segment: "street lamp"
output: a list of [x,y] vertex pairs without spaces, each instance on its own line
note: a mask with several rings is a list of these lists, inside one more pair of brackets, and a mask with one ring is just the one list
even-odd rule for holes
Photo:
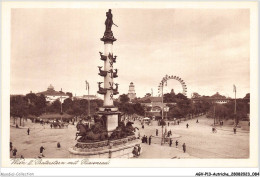
[[161,97],[162,101],[162,118],[163,120],[164,112],[164,106],[163,93],[163,88],[165,83],[166,85],[167,80],[165,80],[163,79],[160,84],[159,86],[161,89],[161,95],[162,99]]
[[61,123],[63,121],[62,118],[63,111],[62,108],[62,95],[60,96],[61,108],[60,112],[61,116]]
[[167,114],[169,111],[169,107],[167,105],[165,108],[164,106],[164,110],[166,113],[166,121],[167,119]]
[[213,106],[214,110],[214,127],[216,123],[216,118],[215,114],[216,116],[215,109],[215,100],[213,100],[213,104],[214,108]]
[[237,86],[233,85],[233,92],[235,92],[235,105],[234,109],[235,119],[235,126],[239,125],[238,124],[238,121],[236,113],[236,87]]
[[[167,84],[167,80],[168,79],[163,78],[159,86],[161,88],[161,92],[162,96],[161,94],[162,98],[162,110],[161,108],[162,112],[162,122],[161,123],[163,124],[165,122],[163,120],[164,110],[163,95],[163,90],[164,84]],[[163,129],[164,124],[163,126],[162,124],[162,132],[161,145],[162,145],[164,140]],[[167,78],[167,74],[166,77]]]

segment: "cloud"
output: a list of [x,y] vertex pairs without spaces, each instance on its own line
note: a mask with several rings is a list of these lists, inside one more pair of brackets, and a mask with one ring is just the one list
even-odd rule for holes
[[[250,49],[249,22],[249,10],[245,9],[113,9],[114,21],[119,27],[113,27],[113,33],[118,40],[113,44],[114,52],[118,57],[114,67],[119,69],[119,77],[114,81],[119,83],[120,94],[127,93],[130,82],[135,83],[137,95],[141,97],[153,88],[154,94],[158,84],[165,74],[181,76],[186,82],[188,89],[188,95],[194,91],[207,95],[217,91],[232,94],[232,86],[235,82],[242,89],[239,96],[244,96],[249,90],[250,57],[249,53]],[[103,62],[99,58],[98,52],[104,50],[103,44],[100,40],[104,33],[105,9],[13,9],[12,13],[11,78],[11,93],[26,93],[30,90],[35,91],[44,91],[51,82],[58,89],[62,88],[77,94],[85,94],[85,80],[89,80],[91,87],[91,94],[96,94],[97,88],[97,82],[103,80],[98,74],[97,66],[102,66]]]

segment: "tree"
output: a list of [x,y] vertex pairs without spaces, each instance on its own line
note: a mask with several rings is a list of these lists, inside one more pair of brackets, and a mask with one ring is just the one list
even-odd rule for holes
[[33,93],[30,93],[25,96],[25,100],[29,101],[28,102],[28,114],[33,115],[38,117],[39,116],[45,111],[46,105],[46,101],[45,96],[41,94],[42,95],[38,96],[37,95]]
[[196,92],[195,91],[192,95],[192,99],[200,98],[202,96]]
[[168,93],[164,94],[164,102],[167,103],[172,103],[176,102],[176,96],[174,92],[172,93]]
[[66,98],[68,99],[65,99],[62,106],[63,106],[63,111],[67,113],[67,111],[72,109],[73,105],[73,100],[72,102],[71,98]]
[[180,108],[176,106],[172,106],[172,104],[169,108],[168,116],[174,118],[178,118],[182,117],[182,113],[180,112],[182,112]]
[[14,96],[10,98],[10,115],[15,118],[16,117],[20,118],[20,126],[22,125],[21,120],[23,117],[28,115],[28,103],[25,97],[23,96]]
[[135,103],[134,105],[133,103],[133,108],[135,113],[139,115],[144,115],[145,111],[144,113],[144,106],[143,106],[139,103]]
[[71,92],[66,92],[66,96],[67,94],[71,100],[73,96],[73,94]]
[[130,99],[129,99],[128,95],[124,94],[120,95],[119,99],[121,103],[125,103],[129,102]]
[[243,98],[246,99],[250,99],[250,93],[247,93],[245,97]]
[[47,112],[56,113],[60,113],[61,111],[61,103],[58,99],[56,100],[52,103],[52,104],[47,107]]

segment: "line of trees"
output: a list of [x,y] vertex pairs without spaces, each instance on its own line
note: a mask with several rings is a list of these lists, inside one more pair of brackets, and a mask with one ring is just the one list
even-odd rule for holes
[[[14,123],[16,122],[17,118],[20,119],[20,125],[21,127],[23,121],[29,117],[38,117],[43,114],[60,113],[58,114],[65,113],[75,116],[84,116],[88,115],[88,101],[86,100],[73,100],[70,98],[65,99],[63,103],[62,104],[62,113],[61,110],[61,103],[58,99],[52,103],[47,103],[44,95],[39,96],[33,93],[30,93],[24,96],[19,95],[10,97],[10,114],[13,119],[14,119]],[[100,100],[91,100],[90,107],[90,114],[94,114],[97,110],[97,108],[102,106],[104,101]]]
[[[236,117],[240,120],[246,118],[250,111],[250,94],[248,94],[242,99],[237,99],[237,111],[235,116],[234,111],[234,101],[230,101],[225,104],[213,104],[212,101],[208,100],[206,96],[201,96],[195,92],[193,95],[193,99],[189,99],[185,96],[180,93],[176,94],[173,92],[164,94],[164,103],[169,107],[169,111],[166,116],[170,119],[173,118],[190,117],[190,118],[204,114],[208,114],[208,117],[212,117],[215,115],[216,118],[221,119],[235,118]],[[10,97],[10,114],[12,118],[13,116],[15,122],[19,117],[20,121],[20,126],[22,123],[28,116],[40,117],[39,116],[45,113],[61,113],[61,103],[58,99],[51,104],[47,103],[44,95],[37,95],[33,93],[29,93],[28,95],[22,96],[19,95]],[[143,116],[145,115],[145,110],[149,111],[152,108],[143,106],[145,105],[140,104],[143,102],[136,99],[132,102],[130,102],[129,98],[126,94],[122,94],[117,101],[114,101],[114,105],[119,108],[119,109],[125,116],[130,117],[135,114]],[[62,112],[71,115],[78,117],[88,115],[88,100],[81,99],[77,100],[78,99],[72,100],[72,98],[67,98],[62,104]],[[97,111],[100,106],[101,108],[103,104],[103,100],[90,100],[90,115],[94,115]],[[195,98],[201,98],[200,101],[191,101]]]
[[[61,102],[58,100],[56,100],[52,103],[47,103],[44,95],[37,95],[33,93],[29,93],[28,95],[22,96],[19,95],[10,97],[10,108],[11,106],[10,113],[11,117],[14,118],[14,124],[19,117],[20,121],[20,127],[23,121],[29,117],[38,117],[43,114],[60,113],[58,114],[65,113],[78,117],[87,117],[88,113],[88,100],[82,99],[76,99],[72,100],[71,98],[66,98],[62,104],[62,113],[61,110]],[[120,100],[114,102],[115,106],[118,107],[121,112],[128,117],[136,114],[140,115],[144,115],[144,107],[139,103],[129,103],[129,99],[127,95],[124,94],[120,96]],[[90,100],[90,115],[94,115],[98,110],[98,108],[103,106],[103,100]]]

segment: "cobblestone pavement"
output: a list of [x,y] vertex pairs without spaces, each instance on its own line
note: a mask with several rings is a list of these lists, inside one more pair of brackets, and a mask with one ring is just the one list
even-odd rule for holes
[[[212,133],[211,129],[212,119],[208,119],[204,117],[199,118],[199,123],[195,123],[198,118],[182,122],[178,125],[174,125],[166,126],[167,130],[171,130],[173,134],[173,144],[171,148],[168,144],[161,145],[161,140],[160,138],[162,131],[161,127],[154,122],[152,126],[146,125],[143,130],[139,121],[135,121],[134,126],[139,128],[141,138],[144,134],[148,137],[152,135],[152,141],[151,145],[142,143],[142,154],[137,158],[170,158],[168,159],[177,158],[249,158],[249,131],[238,130],[236,134],[233,133],[231,126],[217,127],[217,133]],[[14,144],[12,145],[18,149],[17,156],[18,158],[22,155],[26,158],[34,158],[38,157],[40,153],[39,150],[40,146],[44,146],[45,148],[44,154],[46,158],[68,158],[69,154],[68,149],[76,144],[75,137],[76,129],[74,125],[69,125],[67,129],[51,129],[49,125],[41,126],[42,125],[27,122],[26,126],[30,127],[30,135],[27,135],[27,129],[17,129],[13,127],[10,127],[11,133],[10,141]],[[183,154],[182,147],[183,142],[186,146],[187,152]],[[175,147],[175,141],[178,140],[179,144],[178,148]],[[157,128],[159,131],[159,136],[154,135]],[[60,142],[62,148],[58,149],[57,142]],[[185,128],[187,123],[190,125],[189,128]]]

